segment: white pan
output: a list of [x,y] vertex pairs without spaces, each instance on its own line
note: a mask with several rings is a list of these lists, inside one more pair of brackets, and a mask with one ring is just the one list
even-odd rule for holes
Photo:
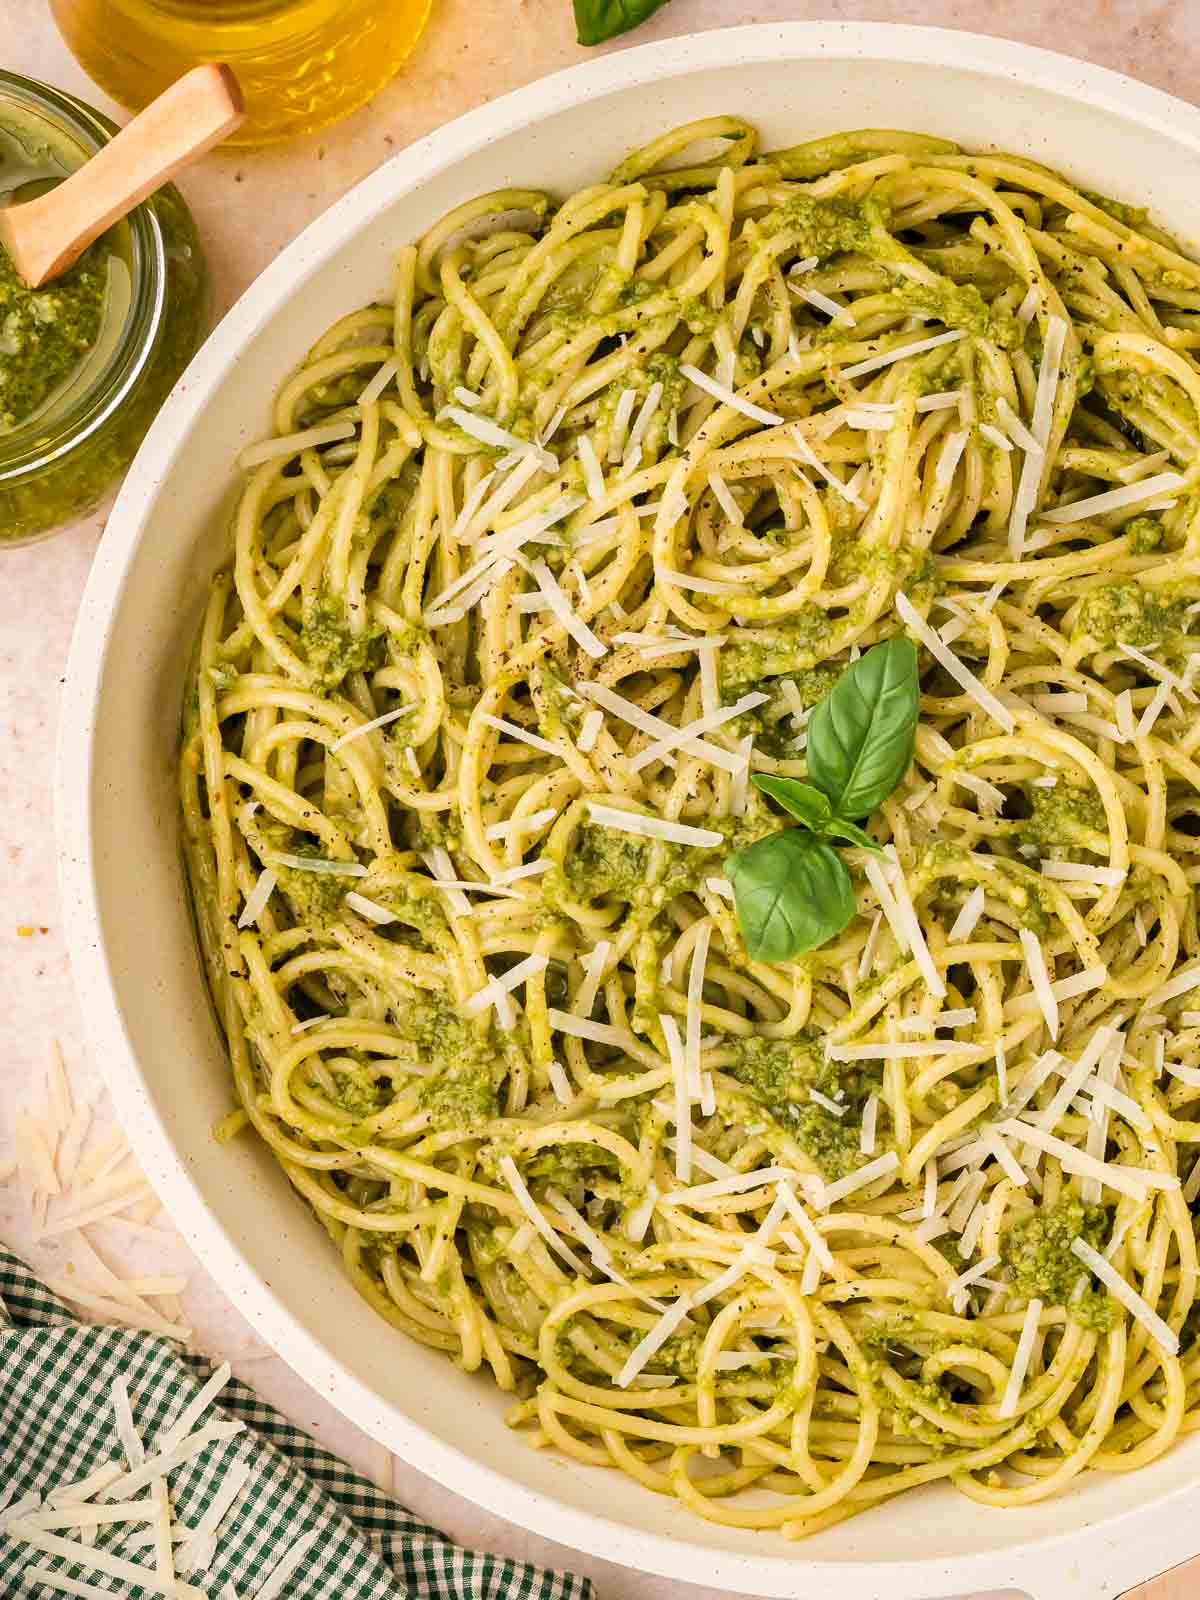
[[141,1162],[196,1252],[279,1356],[365,1430],[420,1469],[499,1515],[583,1550],[665,1576],[766,1596],[898,1600],[1017,1584],[1041,1600],[1105,1600],[1200,1550],[1200,1437],[1193,1436],[1143,1472],[1088,1476],[1067,1496],[1017,1511],[983,1508],[942,1487],[907,1496],[796,1546],[773,1536],[710,1526],[624,1477],[531,1451],[502,1422],[505,1401],[493,1387],[387,1328],[350,1288],[327,1241],[266,1153],[248,1139],[219,1149],[208,1130],[229,1105],[227,1068],[196,955],[178,849],[173,773],[181,680],[209,575],[226,557],[225,523],[237,450],[266,432],[271,394],[311,341],[341,314],[389,291],[391,252],[461,200],[510,183],[569,191],[603,175],[629,148],[680,122],[719,111],[741,113],[760,125],[767,147],[860,126],[912,129],[1023,153],[1062,169],[1082,185],[1149,207],[1156,219],[1195,243],[1200,172],[1200,112],[1161,93],[1062,56],[963,33],[872,24],[801,23],[737,28],[625,50],[546,79],[459,119],[391,160],[310,226],[242,297],[195,359],[140,450],[112,515],[82,604],[64,697],[58,779],[61,874],[73,962],[92,1043]]

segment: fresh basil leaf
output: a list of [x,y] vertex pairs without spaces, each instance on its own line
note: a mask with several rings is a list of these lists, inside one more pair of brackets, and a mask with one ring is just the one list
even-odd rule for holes
[[595,45],[638,26],[655,12],[666,0],[573,0],[578,42],[582,45]]
[[733,886],[735,906],[745,945],[752,959],[775,963],[785,961],[821,945],[841,931],[855,914],[855,896],[847,868],[832,846],[804,829],[789,828],[770,835],[734,853],[726,862],[726,872]]
[[809,719],[807,749],[809,779],[828,797],[833,811],[841,817],[863,818],[882,803],[901,781],[912,759],[919,708],[919,679],[917,649],[909,637],[898,635],[874,647],[849,666],[826,696],[818,703]]
[[758,774],[751,779],[756,787],[775,801],[787,812],[816,833],[823,833],[833,814],[827,796],[818,789],[797,779]]
[[859,825],[844,818],[832,816],[819,831],[822,836],[842,839],[867,849],[876,854],[882,854],[882,847]]

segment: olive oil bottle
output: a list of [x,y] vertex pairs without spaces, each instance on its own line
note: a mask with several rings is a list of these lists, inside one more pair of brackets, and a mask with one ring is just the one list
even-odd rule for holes
[[432,0],[51,0],[51,8],[65,41],[93,80],[129,109],[137,111],[198,61],[227,61],[237,74],[247,101],[248,118],[228,144],[259,145],[301,134],[335,121],[365,103],[395,74],[421,36]]

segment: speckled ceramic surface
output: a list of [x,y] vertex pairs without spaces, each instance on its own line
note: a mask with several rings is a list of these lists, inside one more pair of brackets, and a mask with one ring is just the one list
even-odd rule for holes
[[[60,680],[69,633],[102,522],[97,516],[42,547],[0,555],[0,848],[6,871],[0,899],[0,979],[8,1003],[0,1065],[0,1116],[56,1037],[62,1041],[73,1079],[82,1088],[98,1080],[87,1058],[64,950],[56,887],[49,789]],[[307,221],[388,156],[457,113],[586,54],[573,45],[567,0],[439,0],[432,24],[407,73],[361,114],[318,137],[265,155],[210,159],[183,182],[205,234],[222,309]],[[685,1600],[713,1591],[616,1569],[596,1557],[569,1557],[547,1540],[478,1510],[368,1440],[269,1354],[183,1247],[163,1247],[192,1274],[185,1309],[204,1347],[229,1355],[248,1377],[324,1441],[397,1488],[421,1513],[471,1540],[585,1570],[597,1579],[604,1595]],[[1034,2],[1001,14],[977,0],[930,0],[920,5],[830,5],[826,16],[923,22],[998,30],[1122,68],[1180,94],[1186,92],[1200,62],[1200,15],[1194,6],[1110,0],[1070,8]],[[47,78],[103,104],[61,47],[41,0],[0,0],[6,66]],[[814,15],[809,7],[766,0],[747,11],[728,0],[674,0],[635,42],[733,22]],[[28,1220],[19,1193],[0,1188],[0,1233],[18,1248],[29,1247]],[[128,1248],[115,1234],[108,1254],[118,1260]],[[29,1251],[34,1260],[52,1261],[48,1245]]]

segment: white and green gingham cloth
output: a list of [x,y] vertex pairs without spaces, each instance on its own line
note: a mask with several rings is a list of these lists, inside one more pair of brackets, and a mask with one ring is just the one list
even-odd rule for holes
[[[187,1578],[215,1598],[228,1581],[249,1600],[269,1572],[303,1535],[319,1529],[319,1536],[283,1590],[290,1600],[595,1600],[588,1580],[464,1548],[424,1523],[293,1425],[245,1385],[231,1378],[209,1418],[242,1421],[244,1431],[211,1444],[168,1476],[176,1527],[196,1526],[234,1462],[252,1469],[246,1489],[224,1522],[211,1566]],[[213,1369],[207,1361],[183,1354],[160,1336],[117,1327],[80,1324],[17,1257],[0,1248],[0,1473],[0,1500],[53,1491],[122,1456],[110,1398],[113,1381],[126,1378],[136,1426],[149,1451],[191,1400]],[[49,1591],[29,1585],[21,1574],[32,1564],[104,1589],[123,1600],[149,1600],[148,1591],[57,1556],[45,1554],[0,1533],[0,1595],[5,1600],[35,1600]],[[100,1529],[95,1549],[153,1566],[153,1552],[125,1549],[129,1526],[117,1524]]]

